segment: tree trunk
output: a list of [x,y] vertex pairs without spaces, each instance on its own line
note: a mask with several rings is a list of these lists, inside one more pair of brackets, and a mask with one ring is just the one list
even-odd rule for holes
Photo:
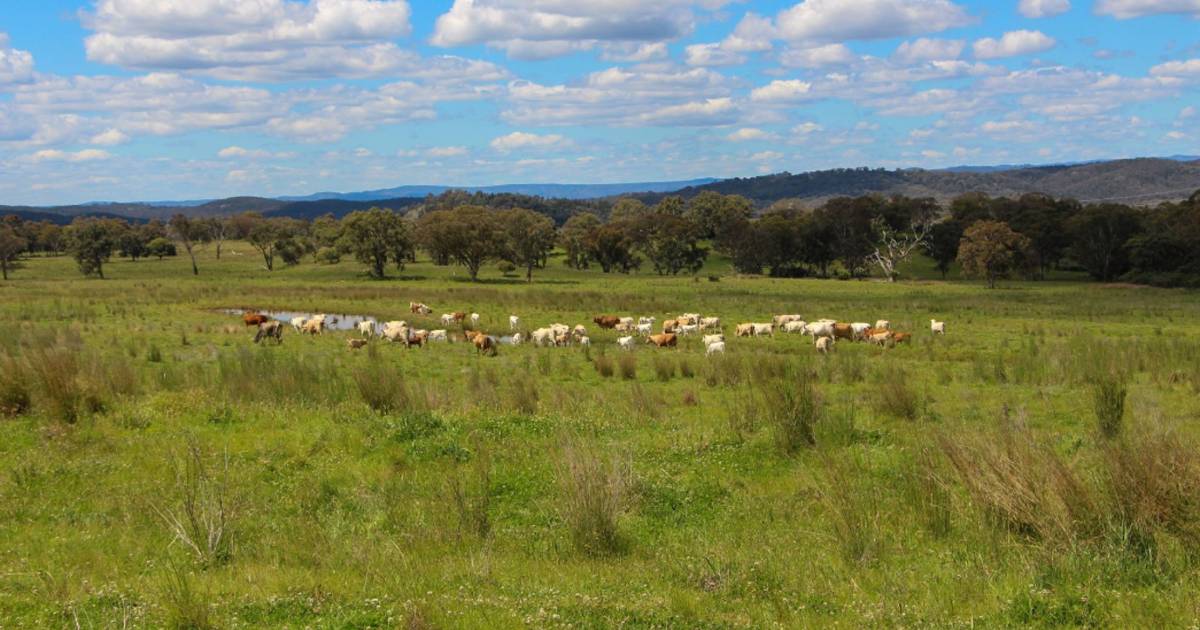
[[103,266],[102,268],[103,263],[99,261],[97,261],[97,272],[100,279],[104,279]]
[[532,283],[532,273],[534,265],[530,263],[527,267],[527,283]]
[[216,260],[220,260],[221,256],[222,242],[218,241],[216,245]]
[[193,275],[198,276],[198,269],[195,257],[193,252],[189,251],[189,255],[192,265]]
[[3,280],[8,281],[8,265],[7,261],[0,261],[0,273],[2,273]]
[[385,260],[377,257],[373,263],[373,277],[377,279],[382,279],[384,276],[384,268]]

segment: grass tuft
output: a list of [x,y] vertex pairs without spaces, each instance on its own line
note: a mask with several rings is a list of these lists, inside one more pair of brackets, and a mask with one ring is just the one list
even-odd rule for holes
[[626,546],[619,529],[618,520],[624,509],[625,497],[630,481],[630,472],[627,464],[614,458],[607,459],[580,445],[570,444],[563,448],[559,463],[559,479],[562,495],[560,510],[569,527],[572,540],[578,551],[591,556],[615,555],[624,551]]

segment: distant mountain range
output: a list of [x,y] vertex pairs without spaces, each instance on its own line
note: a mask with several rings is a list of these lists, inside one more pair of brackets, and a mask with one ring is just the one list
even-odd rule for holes
[[[1141,205],[1186,198],[1200,188],[1200,160],[1195,156],[1174,156],[1167,158],[1145,158],[1037,166],[957,167],[939,170],[909,169],[838,169],[794,174],[786,172],[755,177],[618,184],[534,184],[461,188],[471,192],[518,194],[576,201],[630,194],[651,203],[671,193],[689,197],[706,190],[745,196],[761,208],[783,199],[797,199],[813,205],[833,197],[878,193],[937,198],[944,201],[968,192],[980,192],[993,196],[1015,196],[1032,191],[1089,202],[1109,201]],[[67,223],[76,216],[118,216],[138,220],[165,219],[177,213],[199,216],[223,216],[252,210],[268,216],[283,216],[309,219],[329,213],[340,217],[352,211],[378,206],[399,210],[422,203],[426,195],[438,194],[454,188],[442,186],[404,186],[390,189],[349,193],[328,193],[286,198],[238,197],[208,201],[117,203],[106,202],[54,207],[0,206],[0,215],[13,214],[32,219]]]

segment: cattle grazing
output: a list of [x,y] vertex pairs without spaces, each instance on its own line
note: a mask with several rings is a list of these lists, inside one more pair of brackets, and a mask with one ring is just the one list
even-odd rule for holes
[[700,330],[719,330],[721,327],[721,322],[719,317],[705,317],[700,319],[699,324]]
[[653,325],[656,320],[652,315],[651,317],[638,317],[638,325]]
[[549,328],[540,328],[533,331],[530,336],[531,341],[536,347],[541,347],[554,344],[555,340],[555,334],[553,330]]
[[911,338],[911,333],[903,332],[895,332],[892,337],[895,344],[910,342]]
[[838,322],[832,325],[832,336],[838,339],[854,340],[854,331],[851,324]]
[[368,344],[368,341],[364,339],[355,339],[347,339],[347,344],[350,349],[355,350],[360,349],[364,347]]
[[772,324],[768,323],[754,323],[752,331],[754,336],[773,336],[774,328]]
[[245,312],[242,317],[245,326],[258,326],[271,320],[270,317],[263,314],[251,312]]
[[325,321],[322,319],[318,319],[314,318],[307,321],[303,324],[301,333],[313,335],[321,335],[325,327]]
[[477,333],[472,340],[476,348],[478,354],[486,354],[490,356],[496,356],[498,352],[496,340],[492,337],[482,333]]
[[429,332],[426,330],[413,330],[406,340],[406,347],[411,348],[412,346],[423,347],[428,343],[429,337]]
[[618,323],[627,326],[631,328],[633,327],[635,323],[633,317],[619,317]]
[[651,343],[657,347],[661,348],[666,347],[676,347],[678,338],[677,335],[670,333],[651,335],[647,340],[647,343]]
[[617,339],[618,346],[624,350],[634,350],[634,337],[630,336],[625,336]]
[[751,323],[743,323],[737,325],[735,329],[735,337],[748,337],[754,335],[755,328],[755,324]]
[[454,314],[450,313],[445,313],[440,316],[440,321],[443,326],[450,326],[455,323],[455,319]]
[[282,343],[283,323],[279,321],[268,321],[259,324],[254,340],[255,344],[265,339],[273,339],[278,343]]
[[699,326],[694,324],[686,324],[678,327],[678,334],[682,336],[687,336],[698,333],[699,329]]
[[833,323],[824,320],[808,323],[804,328],[803,334],[813,336],[814,338],[825,337],[831,337],[834,335],[833,328]]
[[571,337],[569,334],[563,333],[556,333],[554,341],[554,345],[558,347],[564,347],[570,345]]
[[593,322],[603,329],[614,329],[620,322],[620,318],[615,316],[605,315],[593,317]]
[[428,338],[431,341],[447,342],[449,339],[447,330],[441,329],[437,329],[439,330],[434,330],[429,333]]
[[719,334],[704,335],[702,338],[702,341],[705,346],[711,345],[713,343],[726,341],[724,334],[717,333]]
[[706,356],[710,356],[719,353],[724,354],[726,349],[726,345],[724,341],[717,341],[706,346]]
[[935,335],[940,334],[945,335],[945,321],[938,321],[934,319],[931,319],[931,332]]
[[523,341],[523,335],[519,332],[512,335],[510,339],[510,343],[515,346],[520,345]]
[[632,324],[628,322],[620,322],[613,328],[617,332],[621,332],[625,333],[632,332],[636,330],[636,325]]
[[590,337],[585,335],[578,338],[578,344],[581,346],[585,346],[590,347]]
[[650,321],[645,323],[639,323],[636,328],[636,332],[641,335],[646,336],[652,334],[652,324]]
[[290,323],[293,328],[297,332],[301,332],[303,326],[307,319],[302,316],[299,316],[291,318]]
[[410,312],[414,314],[428,315],[432,313],[432,309],[428,306],[423,303],[415,302],[410,302]]
[[677,322],[682,325],[698,325],[699,321],[701,317],[700,314],[694,313],[686,313],[677,318]]
[[782,331],[785,333],[804,333],[807,323],[801,320],[796,320],[792,321],[788,321],[782,325]]
[[576,325],[572,330],[572,335],[577,338],[581,338],[587,336],[587,332],[586,328],[582,325]]
[[509,319],[510,331],[515,331],[519,329],[521,321],[519,317],[515,315],[510,315]]
[[881,319],[876,321],[874,328],[882,330],[890,330],[890,321]]
[[470,318],[472,326],[478,327],[480,320],[480,313],[471,313]]
[[861,322],[850,323],[854,340],[860,341],[866,339],[866,331],[871,328],[870,324]]
[[358,331],[361,335],[369,338],[373,336],[375,330],[373,321],[367,320],[358,323],[357,328]]
[[803,319],[801,315],[795,314],[787,314],[783,315],[775,315],[772,319],[772,323],[777,327],[783,327],[785,324]]
[[818,337],[815,341],[815,346],[818,352],[822,354],[828,354],[834,349],[834,338],[830,337]]
[[404,322],[393,321],[385,324],[381,336],[391,342],[399,342],[407,344],[407,340],[409,335],[409,329]]
[[453,322],[461,324],[465,320],[468,315],[464,312],[453,312],[452,314]]
[[662,331],[664,334],[676,332],[679,326],[678,320],[673,319],[669,319],[664,321],[662,327]]
[[892,332],[885,330],[873,329],[869,333],[867,339],[870,343],[881,346],[885,346],[892,339]]

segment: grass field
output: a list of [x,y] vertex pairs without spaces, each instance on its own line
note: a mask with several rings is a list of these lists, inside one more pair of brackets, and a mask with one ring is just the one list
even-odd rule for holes
[[[302,265],[266,273],[249,247],[235,244],[219,263],[206,255],[195,278],[185,258],[111,263],[103,281],[81,278],[68,258],[34,258],[0,292],[0,431],[0,627],[704,627],[1025,626],[1181,627],[1200,624],[1200,300],[1191,292],[1070,282],[1012,283],[992,292],[972,283],[939,281],[920,263],[910,271],[929,280],[897,282],[737,278],[717,259],[697,279],[571,271],[556,260],[529,285],[487,269],[481,283],[468,283],[462,270],[416,263],[388,281],[367,281],[359,264]],[[281,346],[259,345],[227,308],[277,309],[407,319],[410,300],[483,315],[484,330],[507,333],[507,315],[518,313],[527,329],[556,322],[589,325],[593,348],[504,347],[491,359],[464,342],[413,350],[378,342],[357,353],[346,348],[344,332],[304,339],[288,330]],[[614,334],[595,330],[590,318],[600,313],[663,316],[688,311],[720,316],[727,326],[783,313],[871,322],[882,317],[915,334],[913,344],[888,350],[843,342],[832,357],[817,356],[809,338],[732,339],[727,356],[707,360],[697,338],[674,350],[617,351]],[[947,336],[930,336],[929,318],[947,320]]]

